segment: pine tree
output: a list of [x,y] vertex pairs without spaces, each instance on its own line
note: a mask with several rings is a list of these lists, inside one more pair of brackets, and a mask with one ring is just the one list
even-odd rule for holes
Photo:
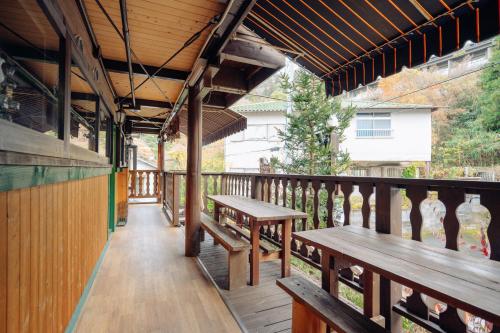
[[[293,80],[286,74],[281,75],[281,86],[291,99],[292,105],[292,112],[287,114],[288,125],[284,131],[279,131],[279,137],[284,143],[285,158],[283,162],[279,162],[275,159],[273,160],[275,165],[286,173],[293,174],[325,175],[330,174],[339,174],[346,170],[350,164],[349,154],[345,151],[341,151],[335,148],[345,139],[344,134],[345,130],[349,125],[355,110],[351,107],[342,109],[338,100],[326,96],[323,82],[313,74],[301,69],[295,72]],[[331,126],[329,121],[333,116],[336,120],[335,126]],[[336,142],[331,142],[332,137],[336,138]]]

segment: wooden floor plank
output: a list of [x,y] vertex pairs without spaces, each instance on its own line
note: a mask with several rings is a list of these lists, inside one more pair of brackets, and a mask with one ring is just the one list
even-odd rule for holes
[[[239,319],[242,324],[249,333],[266,333],[289,332],[291,329],[291,298],[281,288],[277,287],[276,282],[281,276],[281,266],[279,260],[261,262],[260,273],[260,284],[257,286],[248,286],[230,291],[224,289],[225,287],[224,283],[227,272],[227,251],[221,246],[214,246],[211,238],[209,235],[202,244],[200,257],[201,261],[211,276],[220,288],[222,294]],[[298,274],[296,270],[292,270],[292,274]]]
[[184,234],[183,229],[170,226],[166,220],[158,205],[137,205],[129,208],[129,216],[127,226],[117,229],[110,243],[109,248],[78,322],[75,332],[144,332],[148,331],[175,332],[226,333],[240,332],[239,327],[214,287],[204,275],[195,259],[184,257]]

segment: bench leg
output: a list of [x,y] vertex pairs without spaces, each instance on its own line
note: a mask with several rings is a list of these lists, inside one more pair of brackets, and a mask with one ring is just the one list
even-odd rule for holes
[[231,252],[228,253],[228,290],[230,290],[245,286],[246,286],[247,282],[247,268],[248,254],[248,250],[241,250],[243,251]]
[[292,333],[322,333],[326,332],[326,324],[322,321],[312,312],[303,305],[298,302],[294,300],[292,304]]

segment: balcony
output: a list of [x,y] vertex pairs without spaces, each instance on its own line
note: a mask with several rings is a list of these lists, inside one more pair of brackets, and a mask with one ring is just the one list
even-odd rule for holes
[[[422,241],[433,246],[457,250],[472,256],[498,260],[497,229],[499,212],[496,202],[500,190],[498,183],[488,182],[390,178],[256,174],[219,173],[203,173],[202,193],[203,211],[208,214],[213,213],[213,205],[206,196],[210,194],[225,194],[246,196],[307,212],[310,218],[293,221],[293,231],[320,229],[351,224],[379,230],[384,222],[387,210],[392,215],[390,232],[406,239]],[[224,248],[214,246],[210,240],[205,240],[201,246],[200,262],[219,289],[222,296],[242,326],[252,332],[259,332],[271,327],[290,328],[290,301],[274,283],[279,276],[279,263],[275,261],[265,262],[262,286],[254,287],[249,286],[236,291],[224,290],[223,277],[227,272]],[[445,332],[450,330],[441,328],[445,319],[433,307],[440,302],[413,296],[411,289],[403,286],[400,290],[399,299],[392,309],[395,314],[402,317],[407,325],[418,325],[432,332]],[[340,270],[341,298],[365,313],[376,304],[363,303],[360,299],[374,299],[364,287],[366,283],[363,268],[356,266],[349,266]],[[185,184],[185,172],[166,172],[164,176],[162,206],[173,225],[182,225]],[[305,245],[293,236],[291,246],[293,258],[293,275],[305,275],[318,285],[323,254],[317,248]],[[261,228],[261,238],[280,248],[281,230],[272,226]],[[460,320],[455,320],[451,325],[459,332],[465,332],[465,324]],[[470,326],[476,324],[481,326],[481,320],[476,317],[469,317],[464,321]],[[414,315],[423,307],[427,315]],[[482,321],[483,328],[488,324]]]

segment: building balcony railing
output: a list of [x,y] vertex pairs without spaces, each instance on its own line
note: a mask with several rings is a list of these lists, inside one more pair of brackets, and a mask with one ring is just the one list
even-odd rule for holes
[[[472,256],[483,257],[500,261],[500,206],[498,202],[500,195],[500,182],[418,179],[270,174],[216,173],[204,173],[202,185],[202,210],[209,215],[213,210],[213,204],[206,197],[210,194],[221,194],[242,195],[307,212],[309,217],[294,221],[292,231],[327,228],[342,225],[357,224],[364,227],[384,231],[417,241],[423,241],[431,245],[465,252]],[[395,311],[433,332],[439,331],[440,316],[435,310],[437,301],[422,296],[403,287],[402,299]],[[181,225],[184,206],[185,172],[164,172],[163,194],[163,207],[174,224]],[[304,244],[292,237],[291,251],[294,256],[314,268],[321,269],[321,250]],[[340,271],[342,283],[359,292],[363,292],[363,270],[358,267],[349,267]],[[261,237],[280,247],[281,231],[276,226],[261,227]],[[422,308],[428,310],[428,316],[416,316]],[[460,329],[465,327],[463,323],[458,321],[452,324]],[[456,318],[463,317],[463,312],[459,311]]]
[[390,129],[357,129],[356,132],[356,137],[359,138],[364,138],[383,137],[391,137],[394,130]]

